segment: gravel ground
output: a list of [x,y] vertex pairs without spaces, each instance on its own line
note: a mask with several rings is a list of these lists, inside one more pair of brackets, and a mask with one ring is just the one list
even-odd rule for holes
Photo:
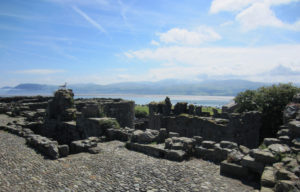
[[[26,146],[25,139],[0,130],[0,191],[79,191],[144,191],[176,191],[180,192],[187,191],[234,191],[238,192],[245,191],[253,191],[254,189],[238,180],[220,176],[219,171],[219,166],[209,162],[197,159],[181,162],[180,163],[151,157],[143,154],[127,150],[122,142],[116,141],[98,144],[103,150],[98,154],[81,153],[56,160],[50,160],[39,154],[34,150]],[[0,125],[11,120],[4,120],[0,115]]]

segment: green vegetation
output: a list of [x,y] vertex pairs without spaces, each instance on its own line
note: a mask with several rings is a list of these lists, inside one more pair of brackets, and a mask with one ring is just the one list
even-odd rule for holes
[[136,105],[135,108],[135,117],[138,118],[145,118],[145,117],[149,116],[149,109],[147,105]]
[[283,111],[286,105],[291,102],[293,97],[296,93],[300,93],[300,88],[296,87],[290,83],[288,84],[282,84],[274,85],[266,87],[262,87],[256,90],[247,90],[238,94],[234,100],[238,105],[237,112],[241,112],[250,111],[256,110],[262,112],[262,126],[260,134],[261,140],[266,137],[272,137],[276,136],[276,132],[278,131],[279,126],[283,124]]
[[217,109],[218,113],[221,113],[223,111],[221,109],[207,106],[208,107],[202,107],[202,112],[209,112],[211,116],[212,114],[213,116],[213,109]]
[[116,121],[118,120],[110,119],[103,119],[100,121],[99,122],[100,127],[105,128],[120,128],[120,126],[118,122]]

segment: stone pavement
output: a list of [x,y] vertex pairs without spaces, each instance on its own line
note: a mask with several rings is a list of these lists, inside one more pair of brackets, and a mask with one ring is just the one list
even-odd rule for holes
[[219,166],[209,162],[197,159],[181,162],[180,163],[151,157],[137,152],[127,150],[122,142],[116,141],[98,144],[102,151],[98,154],[81,153],[56,160],[50,160],[45,158],[32,149],[26,146],[25,139],[0,130],[0,191],[85,191],[172,191],[240,191],[253,191],[254,189],[248,185],[244,185],[241,181],[221,176],[219,173]]

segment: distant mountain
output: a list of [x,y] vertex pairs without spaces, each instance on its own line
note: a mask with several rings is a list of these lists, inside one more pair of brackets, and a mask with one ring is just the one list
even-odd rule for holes
[[[172,79],[165,80],[156,82],[130,82],[116,83],[107,85],[89,84],[72,84],[67,87],[73,89],[75,94],[144,94],[155,94],[178,95],[201,95],[224,96],[234,96],[238,93],[247,89],[256,89],[262,86],[269,85],[271,84],[265,83],[234,79],[235,80],[210,80],[198,82],[195,82]],[[25,83],[27,84],[20,84],[15,87],[5,87],[0,89],[0,93],[3,95],[35,95],[39,94],[46,95],[50,95],[59,88],[55,85],[37,84]]]

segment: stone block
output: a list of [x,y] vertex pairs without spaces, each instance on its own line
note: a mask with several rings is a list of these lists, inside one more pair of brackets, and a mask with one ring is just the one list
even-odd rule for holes
[[264,143],[267,147],[268,146],[272,144],[279,144],[280,142],[280,140],[276,138],[264,138],[263,145]]
[[215,144],[217,144],[213,141],[203,141],[201,145],[203,148],[212,149],[216,148],[215,147]]
[[278,159],[276,159],[275,155],[273,155],[270,151],[266,150],[262,150],[256,149],[257,150],[253,150],[253,157],[254,157],[256,161],[266,164],[272,164],[278,161]]
[[265,168],[262,174],[261,179],[261,186],[273,188],[271,187],[274,187],[276,183],[275,176],[274,172],[275,172],[274,168],[272,167],[265,167]]
[[233,149],[237,149],[238,147],[238,145],[236,143],[228,141],[222,141],[221,140],[220,145],[222,148]]
[[256,160],[249,155],[246,155],[246,157],[245,155],[241,161],[241,165],[247,168],[252,171],[261,175],[264,169],[264,164],[260,162],[254,161]]
[[223,175],[230,176],[241,179],[244,179],[248,177],[248,169],[240,165],[234,164],[235,163],[230,163],[225,160],[221,162],[220,167],[220,173]]
[[178,161],[180,162],[187,159],[188,156],[187,156],[186,152],[185,152],[181,150],[167,150],[167,152],[165,158],[172,161]]

